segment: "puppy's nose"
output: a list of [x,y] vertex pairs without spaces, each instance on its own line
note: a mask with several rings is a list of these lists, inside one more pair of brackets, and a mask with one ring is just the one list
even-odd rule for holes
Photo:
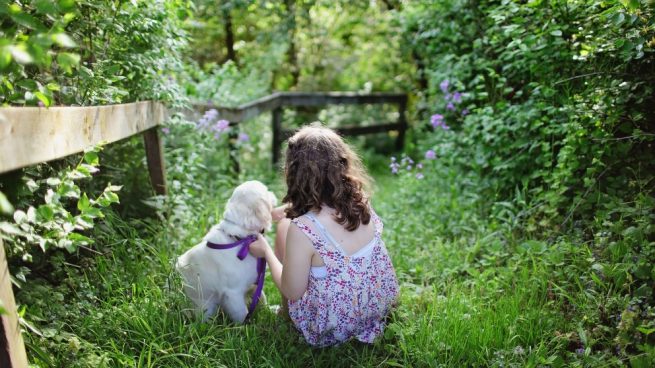
[[260,232],[262,234],[266,233],[265,232],[265,230],[263,227]]

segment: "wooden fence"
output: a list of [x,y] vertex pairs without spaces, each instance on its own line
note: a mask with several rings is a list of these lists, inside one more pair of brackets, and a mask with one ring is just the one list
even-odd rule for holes
[[[164,162],[161,143],[156,127],[165,121],[167,113],[164,106],[157,102],[138,102],[127,104],[86,107],[53,107],[49,108],[29,107],[10,107],[0,108],[0,174],[24,167],[65,157],[69,155],[81,152],[88,147],[104,142],[111,143],[140,133],[144,134],[145,151],[151,182],[156,193],[166,195]],[[0,368],[24,368],[28,366],[25,349],[20,332],[20,328],[3,244],[0,239],[0,300],[5,311],[0,320]]]
[[[59,159],[82,151],[88,147],[104,142],[112,143],[143,132],[145,151],[151,183],[156,193],[166,195],[166,181],[161,141],[156,128],[167,118],[167,112],[162,103],[147,101],[126,104],[84,107],[8,107],[0,108],[0,174],[39,163]],[[382,93],[365,94],[342,92],[318,92],[312,93],[282,92],[273,94],[235,108],[217,107],[209,105],[199,105],[195,108],[199,110],[217,109],[221,117],[235,125],[268,111],[272,111],[272,128],[273,132],[272,153],[274,163],[279,160],[282,142],[293,132],[282,127],[283,107],[320,106],[335,104],[397,104],[399,111],[398,122],[369,126],[341,127],[336,129],[343,135],[356,135],[392,131],[398,131],[396,146],[402,148],[407,125],[405,115],[407,100],[406,94]],[[0,368],[26,368],[28,364],[25,348],[23,343],[3,244],[0,239],[0,300],[5,311],[0,318]]]
[[209,104],[195,105],[195,110],[200,111],[215,109],[219,112],[220,119],[225,119],[234,124],[253,118],[267,111],[272,111],[272,159],[274,164],[279,161],[281,145],[292,132],[282,126],[284,107],[323,106],[332,105],[394,104],[398,106],[399,115],[397,122],[368,126],[340,127],[336,129],[341,135],[358,135],[392,131],[398,131],[396,143],[397,149],[402,149],[406,130],[408,125],[406,119],[407,95],[399,93],[369,93],[339,92],[278,92],[234,108],[220,107]]

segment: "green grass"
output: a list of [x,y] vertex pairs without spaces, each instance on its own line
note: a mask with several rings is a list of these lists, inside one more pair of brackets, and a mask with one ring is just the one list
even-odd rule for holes
[[[372,345],[350,342],[332,348],[314,349],[307,345],[289,322],[276,316],[265,307],[259,308],[252,321],[244,326],[233,325],[220,315],[204,324],[190,317],[188,302],[181,291],[180,281],[173,269],[174,258],[199,240],[212,221],[219,218],[226,194],[204,193],[198,200],[206,204],[190,219],[172,224],[155,219],[137,220],[111,216],[95,231],[96,247],[103,255],[85,256],[58,266],[56,274],[62,282],[57,285],[37,277],[36,285],[19,293],[19,300],[28,306],[27,315],[43,336],[32,333],[26,338],[31,361],[41,367],[181,367],[320,366],[341,367],[398,366],[515,366],[560,365],[572,354],[560,337],[560,331],[570,330],[571,318],[564,313],[563,298],[553,296],[549,258],[532,251],[484,215],[483,203],[475,194],[473,182],[443,166],[434,166],[424,181],[378,173],[374,205],[385,222],[384,237],[401,283],[401,302],[391,317],[385,335]],[[279,296],[268,278],[265,291],[271,304],[279,303]]]

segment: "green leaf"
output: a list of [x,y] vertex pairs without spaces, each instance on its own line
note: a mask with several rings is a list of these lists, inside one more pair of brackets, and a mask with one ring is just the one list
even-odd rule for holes
[[12,57],[11,50],[9,47],[5,46],[6,47],[0,47],[0,69],[4,69],[5,68],[11,63]]
[[16,210],[18,211],[15,211],[13,216],[14,220],[17,224],[21,224],[22,223],[27,222],[27,215],[24,211],[20,210]]
[[20,228],[13,224],[6,222],[0,222],[0,231],[10,235],[20,235],[23,233],[20,229]]
[[64,71],[68,73],[72,73],[72,69],[78,65],[80,61],[80,55],[73,53],[62,52],[57,55],[57,61],[59,65]]
[[78,199],[77,207],[82,213],[86,212],[91,206],[90,200],[89,199],[86,193],[83,193],[79,200]]
[[43,93],[39,91],[35,91],[34,94],[35,97],[45,105],[45,107],[50,107],[50,106],[52,102],[50,98]]
[[631,11],[639,10],[640,6],[639,0],[621,0],[622,5]]
[[62,47],[69,48],[73,48],[77,47],[77,45],[73,39],[71,37],[64,33],[58,33],[51,36],[53,41],[58,45]]
[[87,164],[94,165],[98,165],[99,163],[99,158],[97,152],[93,151],[89,151],[84,154],[84,160]]
[[560,30],[554,30],[549,33],[553,36],[562,36],[562,31]]
[[4,193],[0,192],[0,213],[9,214],[11,214],[14,210],[13,206],[11,204],[8,200]]
[[45,204],[46,205],[40,205],[37,210],[37,214],[39,218],[39,221],[48,222],[46,221],[51,221],[54,217],[54,212],[53,208],[49,205]]
[[57,186],[61,184],[61,180],[58,178],[51,177],[46,180],[46,183],[50,186]]
[[9,46],[9,50],[13,58],[17,63],[22,64],[28,64],[33,62],[32,56],[28,53],[26,48],[24,44],[18,44],[20,45]]

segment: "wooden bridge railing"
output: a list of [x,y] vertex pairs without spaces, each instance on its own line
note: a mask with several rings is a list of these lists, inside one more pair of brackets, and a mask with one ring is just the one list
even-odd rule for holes
[[280,156],[281,143],[293,132],[282,127],[283,107],[321,106],[334,105],[393,104],[398,106],[399,116],[397,122],[368,126],[339,127],[336,130],[343,135],[356,135],[376,133],[388,131],[398,131],[396,143],[398,150],[402,149],[407,125],[406,117],[407,95],[399,93],[368,93],[342,92],[278,92],[251,102],[232,108],[215,106],[210,104],[195,105],[195,110],[202,110],[217,109],[220,117],[236,124],[255,117],[267,111],[272,111],[272,157],[273,163],[278,163]]

